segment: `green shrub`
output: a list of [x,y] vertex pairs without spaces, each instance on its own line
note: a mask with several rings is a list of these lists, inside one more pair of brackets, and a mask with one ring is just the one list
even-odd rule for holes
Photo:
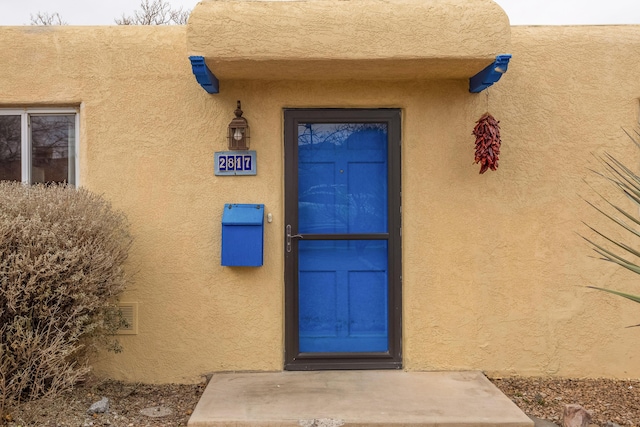
[[0,181],[0,415],[7,405],[21,400],[52,396],[69,388],[89,370],[86,360],[89,351],[106,344],[115,349],[117,344],[112,335],[121,324],[116,302],[128,280],[123,268],[132,241],[125,216],[113,209],[105,199],[86,190],[54,185],[29,187],[19,183]]
[[[637,245],[630,245],[615,239],[593,227],[588,226],[600,240],[607,243],[598,243],[593,239],[585,238],[591,245],[593,249],[603,260],[614,263],[635,273],[640,275],[640,264],[637,260],[640,256],[640,249],[635,249]],[[636,207],[640,207],[640,176],[607,152],[601,159],[603,167],[603,172],[593,171],[599,176],[610,182],[626,200],[631,200]],[[601,195],[600,196],[606,206],[603,210],[591,202],[587,202],[608,220],[625,230],[634,239],[640,238],[640,216],[637,210],[629,210]],[[614,294],[640,304],[640,295],[626,293],[611,289],[592,286],[587,287]],[[640,149],[640,142],[638,142],[639,132],[635,130],[635,135],[627,134],[635,145]]]

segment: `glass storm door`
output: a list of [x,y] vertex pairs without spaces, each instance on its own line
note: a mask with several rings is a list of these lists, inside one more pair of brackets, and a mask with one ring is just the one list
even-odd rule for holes
[[333,369],[401,368],[400,335],[401,297],[400,274],[400,111],[391,109],[365,110],[303,110],[285,110],[286,190],[285,236],[286,284],[286,347],[285,368],[291,370]]

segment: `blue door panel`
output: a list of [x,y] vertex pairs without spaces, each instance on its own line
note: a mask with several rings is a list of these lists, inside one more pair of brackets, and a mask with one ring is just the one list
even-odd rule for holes
[[365,163],[349,162],[348,190],[349,198],[348,233],[378,233],[387,231],[387,214],[386,173],[387,165],[382,162],[373,162]]
[[300,241],[299,246],[299,332],[301,352],[383,352],[388,350],[387,249],[387,241],[359,240],[349,241]]
[[299,273],[299,281],[300,279],[299,291],[302,296],[300,299],[300,329],[307,337],[337,337],[337,297],[338,291],[336,273],[331,271],[301,271]]
[[386,320],[388,316],[387,309],[387,272],[383,270],[381,271],[353,271],[349,272],[349,301],[356,301],[359,303],[350,305],[350,331],[351,335],[367,336],[387,336],[387,324]]
[[[389,350],[388,275],[388,241],[382,240],[349,238],[349,234],[388,233],[388,195],[387,132],[385,124],[322,124],[303,124],[298,127],[298,231],[303,236],[298,245],[298,307],[299,351],[303,353],[370,352],[385,352]],[[321,235],[311,240],[304,240],[305,234]],[[330,239],[332,234],[341,234],[339,238]]]
[[342,192],[335,182],[335,166],[334,162],[316,163],[306,162],[308,163],[299,163],[299,173],[298,177],[299,187],[298,211],[299,221],[299,233],[336,233],[345,228],[338,225],[344,223],[341,207],[345,203],[342,201],[344,190]]
[[369,125],[325,124],[299,125],[298,152],[298,233],[384,233],[388,231],[387,167],[386,126],[382,124]]

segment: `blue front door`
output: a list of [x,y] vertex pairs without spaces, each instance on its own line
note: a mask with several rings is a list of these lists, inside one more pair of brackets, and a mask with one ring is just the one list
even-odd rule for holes
[[385,110],[285,110],[286,175],[286,298],[287,324],[286,369],[400,368],[401,364],[400,347],[400,111]]

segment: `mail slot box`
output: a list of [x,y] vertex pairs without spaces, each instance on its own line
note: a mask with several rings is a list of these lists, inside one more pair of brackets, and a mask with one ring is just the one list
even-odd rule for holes
[[222,220],[222,240],[221,265],[226,266],[263,266],[263,261],[264,211],[264,204],[225,204]]

